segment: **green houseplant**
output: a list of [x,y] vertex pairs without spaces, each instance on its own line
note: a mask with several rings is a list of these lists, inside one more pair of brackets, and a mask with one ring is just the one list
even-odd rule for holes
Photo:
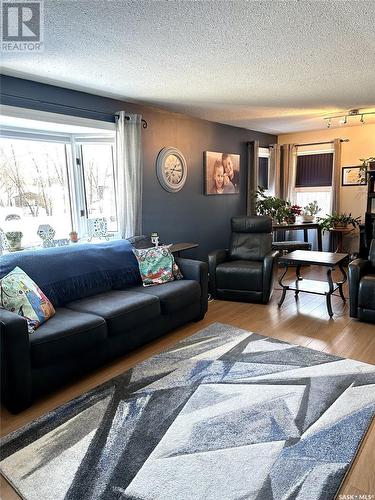
[[344,228],[350,225],[354,228],[358,227],[361,221],[359,217],[352,217],[351,213],[348,214],[344,213],[334,213],[331,215],[327,215],[323,218],[318,218],[318,221],[323,232],[328,231],[335,228]]
[[291,206],[290,202],[281,199],[277,197],[266,195],[264,188],[259,187],[255,194],[255,205],[256,211],[258,215],[263,215],[271,217],[276,224],[281,224],[290,217],[291,211]]
[[375,169],[375,156],[371,156],[367,158],[361,158],[358,160],[362,162],[362,166],[360,167],[359,178],[358,180],[362,183],[362,182],[366,182],[367,178],[366,179],[366,174],[367,170],[371,170]]

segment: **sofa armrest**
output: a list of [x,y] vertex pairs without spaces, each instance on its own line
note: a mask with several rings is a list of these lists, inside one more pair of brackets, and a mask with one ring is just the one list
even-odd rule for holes
[[349,291],[350,313],[350,317],[358,317],[358,298],[359,286],[361,278],[371,269],[371,265],[370,261],[363,259],[354,259],[349,265],[348,273],[349,281]]
[[31,365],[29,336],[26,319],[16,314],[0,308],[0,341],[1,363],[1,387],[2,399],[6,407],[12,412],[17,413],[31,404],[32,396],[32,388]]
[[185,279],[189,279],[198,281],[200,285],[201,289],[201,304],[200,315],[198,319],[202,319],[207,311],[208,307],[208,265],[204,262],[190,259],[180,258],[176,258],[175,260],[181,271]]
[[275,260],[279,253],[277,250],[273,250],[264,257],[263,264],[263,303],[267,304],[273,292],[274,284],[274,277],[275,273],[274,271],[275,267],[274,266]]
[[224,249],[219,249],[221,250],[216,250],[209,253],[208,256],[209,273],[210,289],[211,292],[215,297],[217,288],[216,285],[216,267],[221,263],[225,262],[228,258],[228,251]]

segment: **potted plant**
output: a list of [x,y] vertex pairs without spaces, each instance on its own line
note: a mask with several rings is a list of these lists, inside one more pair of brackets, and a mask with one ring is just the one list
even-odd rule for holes
[[362,166],[360,167],[359,180],[362,184],[362,182],[366,182],[367,178],[366,177],[366,171],[375,169],[375,156],[371,156],[367,158],[361,158],[358,160],[362,162]]
[[79,240],[77,231],[73,230],[69,233],[70,242],[71,241],[73,243],[77,243],[78,241]]
[[290,213],[291,203],[282,199],[277,197],[266,195],[264,188],[259,187],[255,194],[256,201],[255,204],[256,211],[258,215],[265,215],[271,217],[275,223],[279,224],[283,223]]
[[328,231],[335,228],[345,228],[350,225],[354,228],[358,227],[361,221],[359,217],[352,217],[351,213],[348,214],[344,213],[339,214],[334,212],[331,216],[327,214],[325,218],[318,218],[318,221],[323,232]]
[[8,241],[10,251],[16,251],[21,250],[21,242],[23,235],[24,234],[20,231],[12,231],[6,233],[6,237]]
[[316,216],[319,212],[321,209],[318,205],[316,199],[308,204],[304,207],[303,206],[302,216],[303,222],[314,222]]
[[289,208],[287,217],[285,219],[288,224],[294,224],[296,221],[296,217],[301,215],[302,213],[302,207],[301,207],[297,205],[291,205]]

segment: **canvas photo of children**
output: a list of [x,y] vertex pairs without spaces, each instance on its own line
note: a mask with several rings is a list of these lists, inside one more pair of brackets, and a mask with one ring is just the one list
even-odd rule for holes
[[234,194],[239,193],[240,177],[240,154],[224,153],[205,151],[204,154],[204,170],[205,174],[204,184],[205,188],[204,191],[206,195]]

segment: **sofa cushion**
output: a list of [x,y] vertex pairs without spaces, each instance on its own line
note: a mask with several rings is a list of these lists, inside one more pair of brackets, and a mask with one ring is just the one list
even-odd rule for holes
[[176,263],[168,245],[160,245],[162,246],[143,249],[138,249],[134,248],[133,251],[137,259],[140,273],[143,283],[143,287],[152,286],[172,281],[176,279],[184,279]]
[[370,274],[365,276],[360,280],[358,300],[358,304],[360,308],[375,309],[375,274]]
[[76,301],[67,304],[66,307],[76,311],[94,314],[102,317],[106,320],[109,336],[121,334],[135,327],[160,315],[160,306],[159,299],[155,296],[143,295],[127,290],[125,291],[112,291]]
[[29,333],[33,333],[39,326],[55,314],[54,308],[49,300],[35,282],[20,268],[16,267],[8,274],[0,280],[0,307],[17,314],[25,318],[28,324],[28,329]]
[[39,327],[37,333],[30,336],[31,360],[33,366],[41,366],[51,364],[56,360],[73,355],[83,354],[95,345],[103,341],[107,338],[107,327],[104,319],[97,315],[93,315],[79,312],[66,308],[57,308],[56,313],[50,320]]
[[195,302],[199,302],[201,295],[201,289],[199,284],[196,280],[185,280],[174,281],[158,285],[152,287],[144,288],[143,286],[133,287],[132,291],[147,295],[156,297],[160,300],[161,310],[163,314],[173,313]]
[[239,260],[235,261],[230,261],[219,264],[216,268],[216,285],[218,289],[245,290],[262,291],[263,267],[263,263],[258,261],[252,261]]

